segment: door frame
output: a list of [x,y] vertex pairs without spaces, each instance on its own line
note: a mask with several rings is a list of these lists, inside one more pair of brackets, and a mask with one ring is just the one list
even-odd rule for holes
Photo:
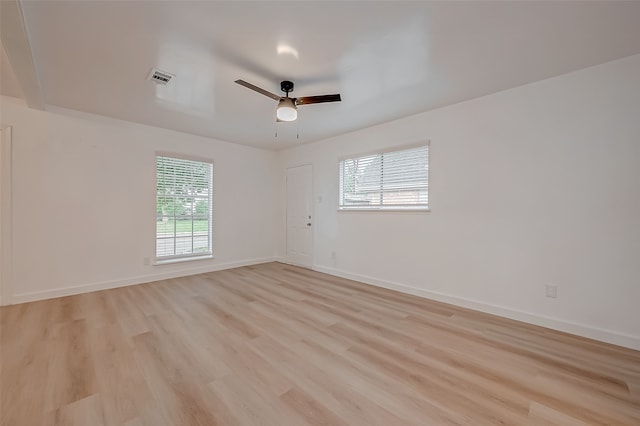
[[0,130],[0,148],[1,152],[0,159],[0,227],[0,306],[9,305],[12,303],[12,128],[9,126]]
[[[314,242],[316,219],[314,197],[314,184],[313,163],[304,163],[302,164],[298,164],[286,167],[285,172],[285,249],[284,258],[286,263],[310,269],[313,269],[315,262],[315,257]],[[289,220],[288,203],[289,199],[288,188],[289,170],[291,169],[309,166],[310,168],[311,177],[310,182],[311,214],[312,218],[312,222],[310,238],[310,249],[309,251],[310,265],[302,265],[292,261],[291,260],[288,255],[288,241],[289,225],[288,227]]]

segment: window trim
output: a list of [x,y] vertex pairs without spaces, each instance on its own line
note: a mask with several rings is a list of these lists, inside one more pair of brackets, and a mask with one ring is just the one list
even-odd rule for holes
[[[213,259],[214,257],[213,239],[214,229],[214,212],[215,176],[214,160],[211,158],[197,156],[167,151],[155,151],[153,159],[153,186],[156,190],[154,197],[154,246],[151,266],[159,266],[185,262]],[[157,176],[158,171],[157,167],[158,161],[158,157],[167,157],[176,159],[210,164],[211,168],[210,198],[209,221],[209,245],[210,251],[206,252],[159,257],[157,253],[157,185],[158,181]]]
[[155,260],[152,265],[155,266],[159,266],[168,265],[186,262],[189,262],[205,260],[214,259],[213,254],[206,254],[208,255],[203,255],[184,257],[178,257],[170,258],[159,260]]
[[338,205],[337,212],[342,213],[372,212],[385,213],[422,214],[427,214],[431,212],[431,201],[430,196],[427,206],[423,207],[384,207],[380,205],[366,206],[340,206],[340,195],[343,189],[340,186],[340,176],[342,171],[340,165],[342,161],[374,155],[380,155],[427,146],[427,194],[430,195],[431,171],[430,163],[431,155],[431,147],[430,140],[418,142],[375,150],[354,154],[347,155],[338,157],[337,167],[338,183]]

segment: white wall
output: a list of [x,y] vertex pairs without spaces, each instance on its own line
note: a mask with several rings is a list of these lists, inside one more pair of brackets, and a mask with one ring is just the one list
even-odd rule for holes
[[[3,97],[0,125],[13,127],[13,251],[12,303],[21,302],[207,271],[273,259],[276,217],[275,194],[279,191],[275,177],[276,153],[176,132],[62,110],[47,112],[26,108],[20,100]],[[153,261],[155,252],[155,197],[154,180],[156,151],[166,151],[214,159],[214,259],[161,266],[143,265],[145,256]]]
[[[2,97],[0,126],[13,126],[13,291],[11,301],[15,303],[270,260],[285,253],[285,167],[313,163],[315,195],[314,245],[316,269],[640,349],[640,68],[640,54],[628,58],[312,144],[276,153],[161,129],[60,110],[45,112],[26,108],[18,99]],[[163,266],[145,266],[142,259],[154,255],[154,153],[158,150],[208,157],[215,161],[214,260]],[[337,212],[337,158],[414,142],[431,139],[431,214]],[[544,298],[544,284],[559,284],[558,299]]]
[[[315,216],[315,269],[345,276],[640,349],[640,55],[638,55],[323,141],[281,152],[281,182],[286,167],[308,163],[314,166]],[[338,158],[419,141],[431,139],[430,179],[431,214],[357,212],[337,212]],[[544,298],[544,285],[550,282],[559,286],[557,299]],[[279,255],[285,254],[284,223],[280,225]],[[285,195],[281,191],[281,210]]]

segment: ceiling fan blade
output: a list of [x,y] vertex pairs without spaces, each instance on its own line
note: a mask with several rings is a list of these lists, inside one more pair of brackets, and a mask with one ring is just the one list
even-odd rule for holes
[[278,101],[282,98],[281,97],[266,90],[247,82],[243,80],[236,80],[235,83],[255,91],[271,98]]
[[298,105],[314,104],[319,103],[334,102],[338,102],[342,100],[340,94],[332,94],[330,95],[325,95],[313,96],[303,97],[297,98],[296,103]]

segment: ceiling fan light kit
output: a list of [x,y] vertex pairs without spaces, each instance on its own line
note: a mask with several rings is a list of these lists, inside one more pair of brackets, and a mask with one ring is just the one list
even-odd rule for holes
[[297,106],[302,105],[318,103],[337,102],[341,101],[340,94],[325,95],[294,98],[289,98],[289,92],[293,91],[294,83],[287,80],[281,82],[281,90],[285,92],[285,96],[281,97],[268,91],[243,80],[236,80],[235,83],[243,86],[278,101],[278,105],[276,111],[276,120],[286,122],[295,121],[297,118]]
[[276,112],[276,116],[279,121],[284,121],[286,122],[291,121],[295,121],[297,118],[297,107],[294,102],[292,98],[285,97],[280,100]]

